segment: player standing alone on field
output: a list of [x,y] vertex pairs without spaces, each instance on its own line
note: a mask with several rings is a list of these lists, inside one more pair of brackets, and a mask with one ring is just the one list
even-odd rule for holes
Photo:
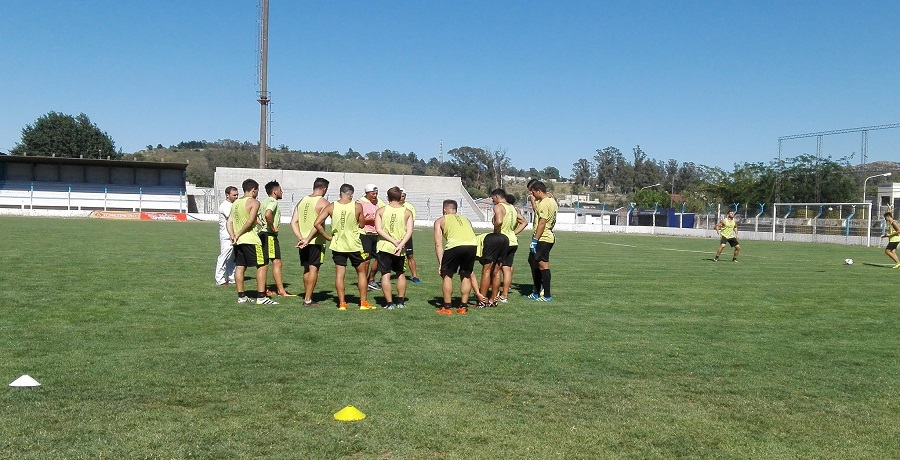
[[473,279],[472,275],[476,256],[476,237],[470,221],[465,217],[457,214],[458,206],[456,200],[444,200],[443,205],[443,215],[434,222],[434,242],[439,268],[439,273],[442,278],[443,305],[437,312],[438,314],[453,315],[452,302],[453,283],[452,278],[458,271],[461,281],[461,305],[455,310],[459,314],[466,314],[469,295],[473,285]]
[[900,243],[900,223],[893,219],[892,212],[889,211],[883,214],[887,224],[885,232],[880,238],[888,238],[888,245],[886,246],[885,253],[892,259],[895,264],[892,268],[896,269],[900,269],[900,261],[895,251]]
[[716,224],[715,229],[721,237],[720,242],[720,246],[717,251],[714,261],[719,262],[719,257],[728,243],[734,249],[732,262],[737,262],[737,257],[740,251],[740,245],[737,239],[737,232],[735,214],[733,210],[729,210],[726,217]]

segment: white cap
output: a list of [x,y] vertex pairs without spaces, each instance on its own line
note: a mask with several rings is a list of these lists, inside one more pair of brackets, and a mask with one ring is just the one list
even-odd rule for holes
[[367,184],[364,189],[365,193],[376,191],[378,188],[375,184],[369,183],[371,184]]
[[406,193],[404,188],[400,188],[399,191],[400,189],[401,194],[405,194]]

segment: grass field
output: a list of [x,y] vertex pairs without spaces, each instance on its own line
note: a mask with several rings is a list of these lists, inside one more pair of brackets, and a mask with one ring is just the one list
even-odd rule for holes
[[[8,242],[0,278],[5,293],[0,304],[0,382],[29,374],[43,385],[34,389],[1,389],[0,458],[344,458],[363,459],[830,458],[900,458],[900,315],[897,299],[900,271],[884,268],[889,261],[880,248],[744,241],[740,263],[710,261],[717,244],[713,239],[562,233],[552,253],[554,303],[538,304],[514,297],[506,306],[449,317],[434,314],[432,304],[440,295],[430,229],[416,229],[415,246],[422,284],[410,286],[408,308],[396,311],[337,311],[333,302],[333,269],[328,254],[318,286],[320,307],[304,308],[296,298],[276,307],[238,306],[233,288],[214,287],[211,276],[218,249],[216,224],[0,217],[0,232]],[[299,292],[301,274],[293,250],[286,250],[286,281]],[[331,415],[351,403],[368,415],[364,421],[336,422]],[[524,251],[517,260],[516,285],[525,290],[530,281]],[[856,265],[841,264],[849,256]]]

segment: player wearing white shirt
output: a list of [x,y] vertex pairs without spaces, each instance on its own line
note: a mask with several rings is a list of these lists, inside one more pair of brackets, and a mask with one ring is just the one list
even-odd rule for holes
[[225,188],[225,200],[220,204],[218,213],[219,221],[220,254],[217,259],[214,278],[217,285],[228,285],[235,282],[234,276],[235,268],[233,243],[228,232],[227,225],[227,221],[231,211],[233,203],[238,197],[238,189],[232,185]]

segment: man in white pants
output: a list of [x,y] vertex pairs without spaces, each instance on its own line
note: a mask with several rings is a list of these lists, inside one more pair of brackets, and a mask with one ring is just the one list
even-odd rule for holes
[[238,189],[232,185],[225,188],[225,200],[219,205],[219,224],[220,254],[217,259],[215,271],[215,281],[218,286],[226,286],[235,282],[235,268],[233,244],[227,229],[227,221],[231,211],[233,203],[238,197]]

